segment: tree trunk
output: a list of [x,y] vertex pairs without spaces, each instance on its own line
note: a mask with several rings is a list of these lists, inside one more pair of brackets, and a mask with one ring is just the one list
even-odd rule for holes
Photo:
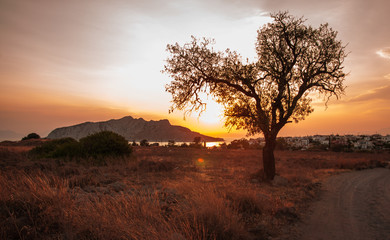
[[273,136],[269,137],[266,137],[265,140],[265,145],[263,149],[263,165],[265,176],[267,180],[273,180],[275,175],[275,162],[274,151],[276,143],[276,137],[271,137]]

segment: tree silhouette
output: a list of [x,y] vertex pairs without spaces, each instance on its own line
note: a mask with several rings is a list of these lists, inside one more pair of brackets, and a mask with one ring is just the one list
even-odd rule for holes
[[21,141],[32,139],[40,139],[41,138],[40,135],[39,135],[36,133],[31,133],[29,134],[21,139],[23,140]]
[[319,93],[327,102],[331,96],[339,97],[344,91],[343,81],[346,75],[343,71],[343,63],[346,56],[345,48],[340,41],[336,40],[337,32],[331,29],[327,24],[323,24],[316,28],[305,25],[305,19],[291,16],[288,12],[280,12],[272,15],[273,21],[259,28],[256,44],[257,60],[252,62],[248,60],[244,61],[239,54],[228,49],[224,52],[216,51],[212,48],[213,40],[204,38],[200,40],[192,36],[192,41],[181,46],[177,43],[172,45],[167,45],[167,50],[171,55],[166,61],[163,72],[168,74],[173,79],[166,87],[166,91],[172,94],[172,104],[170,112],[175,109],[185,110],[185,114],[195,111],[203,112],[206,108],[206,104],[200,99],[202,94],[210,95],[218,103],[224,105],[225,127],[247,130],[248,136],[263,132],[266,144],[263,149],[263,167],[266,178],[272,180],[275,175],[275,163],[274,152],[277,135],[284,126],[293,120],[297,122],[304,119],[314,110],[310,105],[313,91]]
[[144,139],[140,141],[140,146],[149,146],[149,143],[147,139]]
[[201,140],[201,137],[194,137],[194,140],[193,141],[195,144],[196,145],[200,144]]

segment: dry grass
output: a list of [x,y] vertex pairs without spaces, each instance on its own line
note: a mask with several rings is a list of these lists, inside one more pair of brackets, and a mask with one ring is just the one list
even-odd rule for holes
[[51,160],[35,161],[28,159],[26,152],[19,149],[2,147],[0,153],[0,239],[169,239],[173,240],[190,239],[256,239],[285,238],[291,227],[299,218],[302,212],[316,195],[320,186],[319,182],[326,176],[351,169],[359,169],[380,166],[389,159],[389,154],[306,152],[277,152],[277,173],[282,177],[277,184],[263,182],[257,177],[261,166],[261,151],[253,150],[213,150],[182,148],[135,148],[135,157],[128,159],[110,159],[107,166],[96,166]]

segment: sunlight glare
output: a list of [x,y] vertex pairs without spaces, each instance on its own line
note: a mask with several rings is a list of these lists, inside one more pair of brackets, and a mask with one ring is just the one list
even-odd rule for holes
[[205,112],[202,113],[199,118],[200,121],[207,124],[217,124],[221,122],[222,121],[223,113],[223,107],[212,100],[208,99],[204,102],[208,104],[207,105]]
[[209,148],[216,147],[220,146],[223,142],[206,142],[206,147]]

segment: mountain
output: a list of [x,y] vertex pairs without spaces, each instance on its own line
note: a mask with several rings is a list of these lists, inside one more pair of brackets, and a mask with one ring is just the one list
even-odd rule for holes
[[165,142],[171,140],[178,142],[192,142],[195,137],[201,137],[202,141],[211,142],[224,140],[221,138],[216,138],[200,134],[201,133],[194,132],[187,128],[180,126],[171,125],[167,119],[156,121],[147,121],[141,118],[138,119],[128,116],[120,119],[114,119],[102,122],[87,122],[72,126],[59,128],[52,131],[47,138],[54,139],[67,137],[71,137],[75,139],[79,139],[94,133],[102,131],[110,131],[115,132],[123,136],[130,141],[139,141],[146,139],[150,142]]
[[14,132],[15,131],[5,130],[0,130],[0,141],[5,140],[20,140],[23,136],[22,134]]

